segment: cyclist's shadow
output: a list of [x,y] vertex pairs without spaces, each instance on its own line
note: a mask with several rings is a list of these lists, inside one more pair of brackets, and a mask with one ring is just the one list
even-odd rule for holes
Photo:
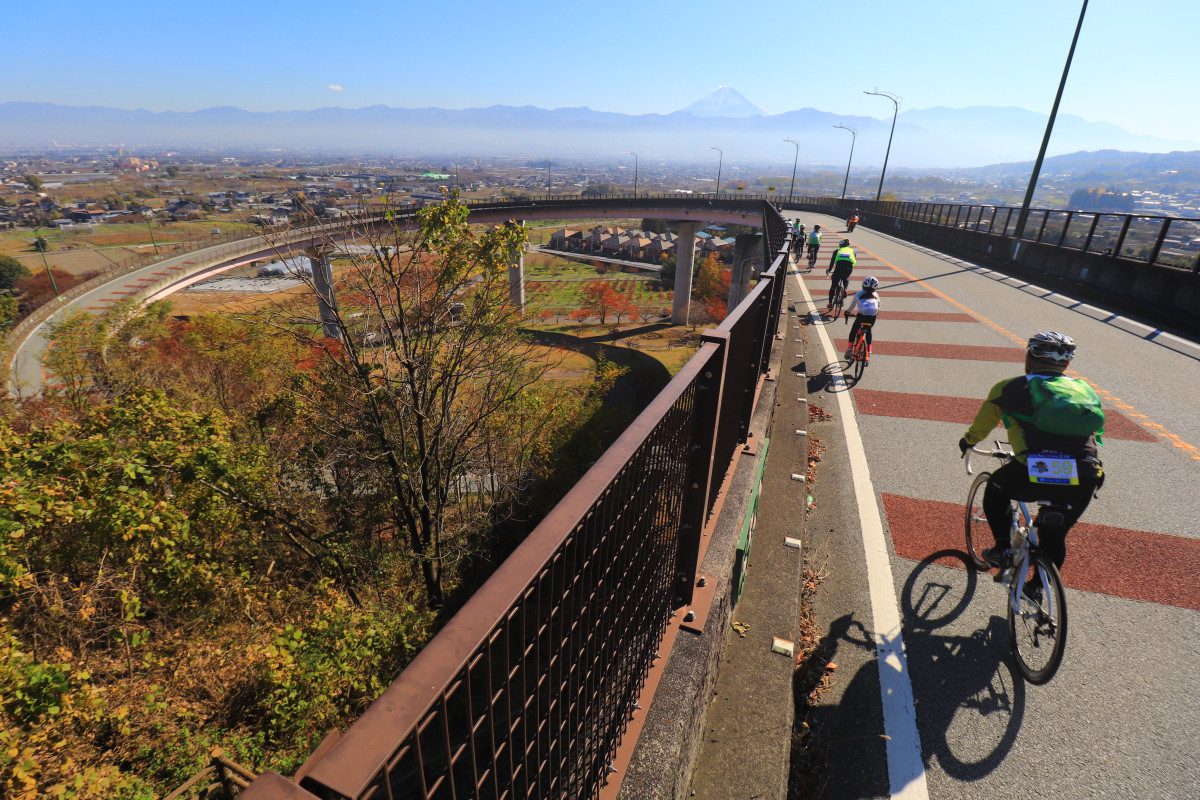
[[905,643],[922,741],[923,759],[935,757],[948,776],[963,781],[979,780],[998,768],[1015,743],[1025,713],[1026,685],[1010,662],[1006,621],[1002,617],[990,615],[987,627],[968,634],[937,632],[958,620],[974,598],[979,573],[968,567],[965,574],[956,569],[949,574],[940,569],[950,560],[966,563],[966,554],[956,550],[943,550],[926,557],[910,572],[901,597]]

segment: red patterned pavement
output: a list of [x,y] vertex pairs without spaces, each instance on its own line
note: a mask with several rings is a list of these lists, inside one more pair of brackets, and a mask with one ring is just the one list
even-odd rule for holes
[[[1200,540],[1083,522],[1073,527],[1067,538],[1067,559],[1062,575],[1065,585],[1075,589],[1200,611]],[[933,553],[950,549],[965,553],[964,522],[965,509],[962,505],[907,497],[884,493],[882,498],[897,556],[919,562]],[[964,568],[964,560],[944,557],[936,561],[946,566]],[[968,486],[964,485],[964,502]]]
[[[862,414],[958,423],[970,425],[979,409],[982,398],[968,398],[883,391],[855,388],[853,392],[858,412]],[[1157,438],[1144,428],[1111,408],[1105,410],[1105,427],[1104,438],[1119,439],[1147,442],[1156,442]]]
[[[1023,364],[1025,359],[1025,352],[1022,348],[921,343],[898,342],[882,340],[876,335],[872,351],[874,355],[906,356],[911,357],[1005,362]],[[839,350],[844,350],[849,344],[847,339],[838,339]],[[885,322],[889,312],[885,312],[880,323]]]

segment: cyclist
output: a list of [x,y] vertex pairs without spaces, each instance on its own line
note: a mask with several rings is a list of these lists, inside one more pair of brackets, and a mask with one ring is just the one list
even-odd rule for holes
[[798,219],[793,221],[793,250],[797,260],[803,257],[806,240],[805,226],[799,223]]
[[866,339],[868,358],[871,352],[873,324],[877,317],[880,306],[880,299],[877,292],[879,281],[873,276],[867,276],[862,283],[862,291],[856,293],[851,300],[845,314],[848,318],[857,308],[858,313],[851,328],[849,336],[849,343],[845,356],[848,361],[851,357],[856,336],[864,322],[869,324],[864,333]]
[[[1011,500],[1031,501],[1046,500],[1064,509],[1062,516],[1038,514],[1039,546],[1060,569],[1066,557],[1065,538],[1070,528],[1081,516],[1105,479],[1094,433],[1083,436],[1064,436],[1046,432],[1012,417],[1009,412],[1027,416],[1035,410],[1028,379],[1033,376],[1057,377],[1063,374],[1074,355],[1076,346],[1070,336],[1045,330],[1028,339],[1024,375],[1000,381],[993,386],[966,434],[960,439],[959,447],[964,455],[967,449],[985,438],[1003,420],[1015,458],[994,472],[986,484],[982,507],[995,539],[995,547],[983,551],[982,555],[993,566],[1006,567],[1011,520],[1009,510]],[[1051,452],[1054,458],[1074,460],[1078,484],[1039,483],[1035,481],[1026,456]]]
[[826,275],[833,274],[828,296],[827,311],[832,310],[835,288],[840,283],[844,290],[848,288],[849,278],[856,264],[856,255],[848,239],[842,239],[838,248],[833,254],[829,266],[826,271]]
[[856,208],[847,221],[848,232],[853,232],[854,228],[860,221],[858,211]]
[[815,260],[817,253],[818,253],[821,241],[820,225],[816,224],[813,229],[808,238],[808,254],[810,259]]

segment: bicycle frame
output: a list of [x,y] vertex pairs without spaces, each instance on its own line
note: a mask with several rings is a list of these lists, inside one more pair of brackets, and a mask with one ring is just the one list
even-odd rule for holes
[[[1035,518],[1026,502],[1017,499],[1010,526],[1010,549],[1016,555],[1012,566],[1007,569],[1012,573],[1005,581],[1008,600],[1015,614],[1021,614],[1020,593],[1024,590],[1021,578],[1028,573],[1033,549],[1039,547],[1037,527],[1034,523]],[[970,456],[972,452],[1001,457],[1006,461],[1012,458],[1012,453],[1002,450],[1001,443],[997,441],[995,451],[983,451],[969,448],[966,454],[966,469],[969,474],[973,474],[970,464]],[[1052,592],[1044,591],[1042,602],[1046,604],[1046,613],[1052,613],[1054,600]],[[1044,588],[1048,588],[1050,582],[1039,567],[1039,576]]]

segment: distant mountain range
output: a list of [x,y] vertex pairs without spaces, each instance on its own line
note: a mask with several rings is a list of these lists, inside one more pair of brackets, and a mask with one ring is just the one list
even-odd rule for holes
[[[581,107],[553,109],[503,106],[459,110],[393,108],[379,105],[356,109],[326,108],[307,111],[251,112],[228,106],[191,112],[158,112],[20,102],[0,103],[0,151],[41,147],[115,145],[147,150],[199,148],[305,149],[329,152],[443,156],[498,155],[572,157],[617,154],[635,150],[643,157],[679,162],[712,160],[711,146],[721,146],[728,168],[765,162],[790,168],[795,151],[781,139],[789,137],[801,142],[800,163],[806,165],[844,165],[850,150],[849,132],[832,127],[839,124],[858,129],[853,164],[865,168],[882,164],[892,120],[834,114],[807,107],[770,116],[732,89],[724,86],[686,108],[669,114],[626,115]],[[1034,159],[1044,131],[1047,116],[1019,108],[973,107],[956,109],[937,107],[900,113],[889,163],[890,168],[961,168]],[[1060,114],[1050,148],[1050,155],[1102,149],[1149,152],[1200,149],[1200,145],[1132,134],[1116,126]]]

